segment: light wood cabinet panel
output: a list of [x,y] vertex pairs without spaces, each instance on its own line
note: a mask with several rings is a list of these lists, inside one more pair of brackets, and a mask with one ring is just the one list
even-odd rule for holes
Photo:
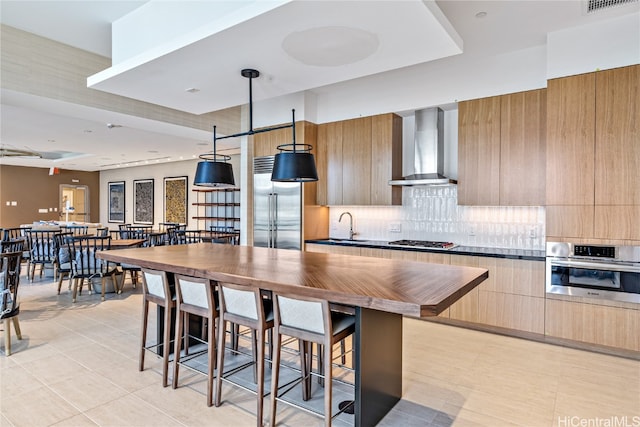
[[402,188],[388,185],[389,180],[402,177],[402,118],[394,114],[383,114],[374,116],[324,124],[320,125],[318,131],[318,155],[323,158],[317,162],[319,178],[318,204],[339,205],[400,205],[402,201]]
[[636,332],[640,330],[640,310],[621,308],[591,304],[577,303],[552,299],[547,299],[546,304],[545,327],[545,333],[550,336],[625,349],[640,351],[640,334]]
[[626,67],[603,71],[596,73],[596,86],[595,159],[595,205],[640,205],[640,65]]
[[343,122],[342,171],[343,182],[342,193],[342,205],[369,205],[371,202],[371,162],[368,160],[371,159],[371,117],[366,117],[345,121]]
[[360,256],[376,257],[390,259],[394,259],[410,261],[416,261],[416,257],[415,252],[407,251],[401,251],[384,249],[370,248],[366,248],[362,247],[364,248],[360,248]]
[[595,205],[594,233],[594,237],[602,239],[613,239],[640,240],[640,205],[626,206],[601,206]]
[[[540,297],[545,298],[545,263],[541,261],[498,258],[482,257],[479,262],[479,267],[488,269],[490,273],[489,278],[482,283],[479,287],[481,290],[495,292]],[[539,312],[541,317],[543,312]]]
[[551,239],[555,237],[562,238],[586,238],[593,237],[594,229],[594,206],[546,206],[546,230],[547,240]]
[[392,179],[400,179],[402,175],[402,117],[390,113],[371,117],[371,196],[370,205],[400,205],[402,201],[402,188],[397,186],[390,186],[388,182]]
[[547,117],[546,198],[547,205],[593,205],[594,201],[595,108],[595,73],[586,74],[549,80],[547,88]]
[[360,256],[360,247],[344,246],[333,245],[315,244],[310,243],[305,245],[305,251],[310,252],[328,253],[346,255],[353,255]]
[[342,126],[344,122],[333,122],[329,123],[318,125],[318,161],[317,165],[319,178],[318,193],[318,204],[325,205],[341,205],[343,197],[343,177],[342,158],[343,136]]
[[[478,323],[479,319],[478,315],[479,311],[479,304],[478,295],[481,284],[468,293],[450,307],[450,318],[452,319]],[[453,265],[473,267],[478,267],[480,261],[479,257],[472,256],[452,255],[448,255],[450,264]],[[492,273],[489,271],[489,279]]]
[[500,181],[500,96],[460,102],[458,106],[459,123],[458,128],[458,204],[463,205],[499,205]]
[[542,334],[544,333],[544,320],[545,300],[544,298],[498,292],[484,291],[480,290],[478,298],[480,310],[478,319],[480,323],[511,329]]
[[513,206],[541,206],[545,204],[546,154],[546,89],[540,89],[501,96],[500,100],[501,106],[500,159],[499,204]]
[[422,262],[441,264],[450,264],[451,255],[443,253],[418,252],[414,252],[416,260]]

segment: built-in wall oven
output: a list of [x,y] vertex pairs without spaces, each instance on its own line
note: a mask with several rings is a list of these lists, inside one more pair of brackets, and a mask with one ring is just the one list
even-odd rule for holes
[[640,246],[613,246],[547,242],[546,251],[546,292],[552,294],[559,294],[640,303]]

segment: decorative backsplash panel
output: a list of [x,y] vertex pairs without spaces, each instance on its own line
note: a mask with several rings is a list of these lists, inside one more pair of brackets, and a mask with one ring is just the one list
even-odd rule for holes
[[349,229],[349,217],[344,215],[342,222],[337,222],[341,212],[350,211],[354,219],[354,229],[358,234],[353,238],[386,241],[405,239],[446,241],[469,246],[544,250],[545,240],[545,207],[478,207],[457,205],[457,186],[416,186],[403,188],[403,206],[393,207],[379,206],[338,206],[330,208],[330,237],[347,238]]

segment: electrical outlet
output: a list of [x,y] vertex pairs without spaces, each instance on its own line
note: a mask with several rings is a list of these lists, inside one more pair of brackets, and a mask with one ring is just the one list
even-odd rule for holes
[[390,223],[388,229],[389,232],[394,233],[401,233],[402,229],[402,224],[400,223]]

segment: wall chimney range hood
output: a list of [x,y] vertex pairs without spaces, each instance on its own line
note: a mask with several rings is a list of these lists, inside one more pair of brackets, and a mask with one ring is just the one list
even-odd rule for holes
[[424,185],[442,185],[457,184],[457,181],[444,176],[444,113],[442,109],[436,107],[415,111],[415,129],[413,142],[406,142],[403,148],[405,159],[409,159],[410,174],[401,179],[388,181],[390,185],[401,186]]

